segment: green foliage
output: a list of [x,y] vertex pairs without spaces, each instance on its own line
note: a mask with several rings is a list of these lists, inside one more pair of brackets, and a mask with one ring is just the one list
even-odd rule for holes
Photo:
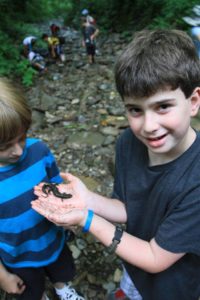
[[132,30],[130,31],[140,30],[144,28],[184,28],[186,27],[182,19],[182,17],[188,14],[190,15],[192,7],[196,4],[200,4],[198,0],[148,0],[144,1],[140,0],[100,0],[93,1],[85,0],[71,0],[71,6],[69,5],[68,13],[66,16],[66,22],[68,23],[73,20],[76,25],[80,27],[80,13],[83,8],[88,8],[90,12],[97,20],[99,26],[111,31],[117,31]]
[[45,7],[48,8],[48,16],[52,15],[55,19],[55,17],[65,16],[67,13],[72,7],[72,2],[74,1],[69,1],[51,0],[46,0],[45,3]]
[[[5,76],[21,78],[21,80],[25,86],[30,86],[33,82],[34,77],[37,72],[30,66],[28,61],[22,58],[21,54],[22,50],[22,41],[26,36],[31,35],[40,36],[41,34],[37,28],[38,27],[28,22],[36,22],[40,21],[46,17],[45,12],[47,11],[46,6],[46,1],[42,0],[27,1],[15,0],[16,1],[8,0],[0,0],[0,68],[0,75]],[[40,45],[38,42],[38,48]]]
[[176,1],[172,0],[168,0],[162,3],[165,4],[161,6],[160,13],[155,17],[154,18],[150,27],[169,28],[181,28],[181,30],[184,26],[184,23],[182,19],[182,17],[187,15],[188,13],[190,16],[192,7],[196,4],[197,1],[193,1],[179,0]]
[[12,41],[4,32],[0,31],[0,75],[7,75],[11,72],[13,71],[15,62],[19,57],[18,51],[17,50],[15,46],[13,46]]
[[27,59],[22,59],[21,54],[22,47],[21,45],[19,46],[15,44],[13,40],[7,33],[0,31],[0,74],[1,76],[5,76],[21,78],[22,81],[24,85],[29,86],[33,83],[34,74],[38,73],[34,70],[33,70],[29,63]]
[[25,37],[31,35],[38,37],[37,46],[39,48],[43,48],[45,43],[40,39],[41,33],[39,27],[34,25],[35,24],[41,23],[52,18],[57,18],[66,14],[67,10],[70,10],[72,5],[72,1],[48,0],[34,0],[30,1],[26,0],[0,0],[0,75],[11,76],[17,76],[20,78],[24,85],[28,86],[32,84],[35,76],[37,73],[21,55],[22,47],[22,42]]
[[0,75],[13,76],[18,76],[27,87],[33,83],[36,71],[31,68],[28,62],[21,57],[22,41],[27,35],[33,35],[39,38],[37,44],[37,48],[44,48],[44,43],[40,40],[41,33],[38,26],[33,25],[49,20],[64,17],[66,25],[80,30],[80,22],[81,10],[85,8],[89,9],[90,13],[96,20],[102,36],[106,35],[107,32],[121,32],[127,38],[131,37],[133,32],[145,28],[176,28],[188,30],[189,26],[181,18],[186,15],[190,16],[194,5],[199,4],[199,0],[148,0],[144,1],[140,0],[70,0],[63,1],[57,0],[34,0],[30,1],[26,0],[0,0]]
[[33,84],[34,78],[37,73],[37,71],[32,68],[29,63],[26,59],[24,59],[18,63],[16,67],[15,74],[16,76],[20,76],[22,79],[22,83],[27,87],[31,86]]

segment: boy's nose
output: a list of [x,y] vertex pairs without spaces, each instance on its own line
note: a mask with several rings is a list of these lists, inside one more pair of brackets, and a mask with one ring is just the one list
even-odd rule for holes
[[19,143],[15,143],[17,144],[13,145],[12,150],[12,154],[17,156],[21,156],[23,152],[23,148]]
[[159,126],[156,116],[153,114],[148,113],[150,114],[145,114],[144,118],[143,129],[144,131],[148,133],[155,132],[157,129],[158,131]]

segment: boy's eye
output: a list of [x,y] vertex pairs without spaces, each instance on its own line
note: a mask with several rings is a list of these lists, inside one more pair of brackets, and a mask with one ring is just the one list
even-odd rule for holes
[[142,112],[142,110],[140,108],[136,107],[127,107],[127,112],[132,116],[139,116]]
[[15,143],[20,143],[18,144],[23,143],[24,143],[26,138],[26,134],[23,134],[19,139],[19,140],[14,142],[12,141],[13,142],[8,142],[8,143],[0,145],[0,151],[5,151],[12,147]]
[[0,145],[0,151],[5,151],[11,147],[13,145],[11,144],[6,144],[4,145]]
[[163,110],[163,112],[170,108],[172,106],[168,103],[162,103],[164,104],[160,104],[158,108],[159,109],[157,110],[162,112]]
[[162,109],[165,109],[169,107],[169,104],[163,104],[159,107]]

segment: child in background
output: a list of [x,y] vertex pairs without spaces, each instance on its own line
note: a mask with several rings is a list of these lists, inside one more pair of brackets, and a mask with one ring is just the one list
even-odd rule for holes
[[43,73],[47,72],[47,68],[46,65],[44,58],[39,54],[33,51],[30,51],[28,55],[28,60],[29,60],[32,67],[37,70],[41,73]]
[[96,24],[96,20],[89,14],[89,10],[88,9],[84,9],[81,11],[81,15],[83,20],[86,19],[86,22],[89,24],[91,24],[95,26]]
[[53,37],[57,37],[59,40],[59,42],[62,48],[63,43],[64,45],[65,43],[65,37],[61,35],[61,28],[57,25],[53,23],[52,25],[51,23],[50,29],[52,38]]
[[23,48],[24,46],[23,53],[26,58],[28,58],[28,56],[29,52],[33,51],[33,47],[37,39],[35,36],[29,36],[25,38],[24,37],[23,44]]
[[85,300],[80,296],[66,283],[72,280],[75,273],[74,263],[71,252],[65,242],[65,233],[62,228],[54,225],[33,210],[30,203],[35,197],[33,191],[33,187],[42,181],[61,183],[62,181],[54,157],[46,145],[40,140],[33,138],[27,138],[27,132],[31,124],[31,111],[21,91],[5,79],[1,78],[0,81],[0,242],[0,287],[6,292],[15,295],[18,300],[45,300],[49,299],[45,292],[45,276],[48,276],[54,287],[59,299],[64,300],[70,299],[81,300]]
[[62,46],[61,46],[59,38],[56,36],[48,36],[47,34],[43,34],[42,37],[43,40],[47,43],[49,51],[51,58],[55,59],[59,58],[63,63],[65,61],[65,57],[63,53]]
[[195,45],[196,49],[198,53],[199,59],[200,57],[200,5],[195,5],[192,10],[192,14],[191,16],[187,16],[183,17],[183,19],[189,26],[190,24],[190,29],[189,31]]
[[58,37],[60,32],[60,27],[57,25],[53,23],[52,23],[50,27],[51,35],[55,37]]
[[83,37],[82,46],[86,48],[86,52],[88,56],[88,58],[89,64],[93,64],[95,61],[95,57],[96,45],[95,40],[97,36],[99,33],[99,29],[98,29],[93,25],[88,22],[86,18],[83,18],[82,23],[82,31]]
[[[125,130],[117,141],[116,150],[115,180],[114,185],[113,198],[108,198],[90,191],[81,180],[71,174],[61,174],[68,183],[60,185],[60,191],[72,193],[73,197],[67,201],[63,202],[52,195],[46,198],[41,190],[42,184],[35,188],[35,194],[40,198],[32,202],[32,207],[57,225],[80,226],[84,232],[89,232],[107,247],[108,253],[115,253],[123,259],[123,263],[128,274],[143,300],[198,300],[200,295],[200,193],[200,133],[191,126],[191,119],[198,114],[200,103],[200,61],[192,40],[185,32],[177,30],[158,30],[143,30],[136,33],[133,40],[119,57],[115,69],[115,77],[117,89],[124,102],[130,127]],[[126,223],[126,231],[119,225],[114,223]],[[131,300],[135,300],[133,293]]]

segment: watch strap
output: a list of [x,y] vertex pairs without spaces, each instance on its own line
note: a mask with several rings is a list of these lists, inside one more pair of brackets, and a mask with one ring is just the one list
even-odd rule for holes
[[118,245],[121,241],[121,238],[123,234],[123,229],[119,226],[117,225],[115,229],[114,238],[113,236],[112,242],[107,248],[108,253],[114,253]]

